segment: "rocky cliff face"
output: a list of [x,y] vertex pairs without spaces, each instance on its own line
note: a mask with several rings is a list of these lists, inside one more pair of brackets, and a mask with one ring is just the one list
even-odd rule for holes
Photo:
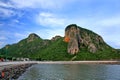
[[64,41],[67,42],[68,42],[68,53],[74,54],[78,52],[79,50],[79,46],[80,38],[81,40],[79,33],[80,35],[79,30],[79,28],[75,25],[72,25],[68,26],[65,30],[65,37]]
[[79,52],[81,48],[85,48],[84,47],[88,49],[89,52],[94,53],[98,51],[96,50],[102,50],[102,44],[106,44],[105,43],[101,37],[93,32],[82,28],[76,25],[77,24],[73,24],[68,26],[67,26],[65,30],[65,36],[64,41],[68,43],[68,53],[73,54],[75,54]]

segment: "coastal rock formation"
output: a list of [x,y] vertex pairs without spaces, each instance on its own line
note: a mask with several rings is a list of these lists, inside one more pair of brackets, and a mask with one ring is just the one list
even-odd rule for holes
[[68,52],[68,53],[73,54],[75,54],[79,52],[81,48],[87,48],[89,52],[94,53],[98,52],[96,51],[98,50],[102,50],[102,49],[101,45],[104,44],[105,44],[105,43],[101,37],[93,32],[86,29],[84,29],[80,27],[75,24],[70,24],[72,25],[68,25],[65,30],[65,34],[64,41],[68,43],[68,50],[67,48]]

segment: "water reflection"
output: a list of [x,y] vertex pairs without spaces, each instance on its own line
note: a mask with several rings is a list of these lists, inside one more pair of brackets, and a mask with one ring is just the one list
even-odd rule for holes
[[94,64],[37,64],[39,65],[35,65],[30,68],[21,76],[20,76],[18,80],[120,80],[120,75],[119,77],[120,71],[120,65],[110,65]]

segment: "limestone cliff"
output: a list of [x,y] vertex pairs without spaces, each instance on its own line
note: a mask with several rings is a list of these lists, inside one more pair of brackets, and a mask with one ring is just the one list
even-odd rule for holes
[[[89,52],[94,53],[98,51],[96,50],[103,50],[103,48],[102,43],[104,45],[105,43],[102,38],[103,37],[101,37],[93,32],[89,30],[85,29],[84,29],[80,27],[75,24],[70,24],[72,25],[68,25],[65,30],[65,36],[64,41],[67,42],[68,42],[68,50],[67,48],[68,52],[68,53],[73,54],[75,54],[79,52],[81,48],[82,48],[86,47],[87,48]],[[109,46],[104,46],[106,47],[107,47]]]
[[68,42],[68,53],[74,54],[78,52],[79,50],[79,46],[80,38],[81,40],[79,33],[80,35],[79,30],[79,28],[75,25],[72,25],[68,26],[65,30],[65,37],[64,41],[67,42]]

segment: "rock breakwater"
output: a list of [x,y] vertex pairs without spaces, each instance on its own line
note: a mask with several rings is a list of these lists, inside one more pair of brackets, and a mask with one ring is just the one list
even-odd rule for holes
[[[27,64],[23,64],[15,65],[8,67],[4,67],[4,69],[0,71],[0,80],[12,80],[16,79],[20,76],[25,72],[27,68],[31,67],[34,63],[29,63]],[[8,66],[9,66],[9,65],[8,64]]]

